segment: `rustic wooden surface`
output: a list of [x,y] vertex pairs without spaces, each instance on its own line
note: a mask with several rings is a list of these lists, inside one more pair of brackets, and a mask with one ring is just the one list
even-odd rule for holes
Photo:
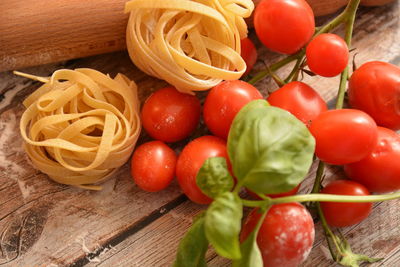
[[[128,18],[128,14],[124,14],[124,4],[129,0],[39,0],[1,0],[0,5],[0,61],[0,71],[5,71],[17,68],[33,66],[77,58],[118,51],[125,49],[125,31]],[[307,0],[313,9],[315,16],[330,14],[346,4],[350,0]],[[378,5],[395,0],[361,0],[361,4]],[[248,23],[252,23],[252,19],[247,19]],[[261,0],[253,0],[256,4]]]
[[[18,132],[19,119],[23,111],[21,100],[38,87],[38,83],[14,76],[9,72],[0,73],[0,265],[9,266],[169,266],[173,260],[178,242],[191,223],[191,217],[205,207],[190,203],[181,193],[176,183],[161,193],[146,193],[137,188],[131,180],[128,165],[123,166],[114,177],[105,183],[103,192],[92,192],[53,183],[31,166],[22,149],[22,142]],[[397,1],[387,6],[372,8],[362,8],[358,14],[353,45],[357,53],[356,60],[358,65],[369,60],[385,60],[400,65],[400,54],[399,3]],[[370,266],[400,266],[400,201],[392,201],[375,205],[373,215],[358,225],[343,229],[343,233],[349,240],[355,251],[377,257],[385,257],[385,261]],[[110,54],[26,69],[22,71],[46,76],[60,68],[90,67],[114,75],[120,71],[136,81],[140,89],[140,97],[143,101],[151,92],[165,85],[164,82],[148,77],[135,68],[124,51]],[[315,247],[303,266],[335,266],[326,255],[326,244],[322,236],[318,222]],[[305,77],[305,81],[317,89],[326,100],[332,99],[337,88],[338,78],[324,79],[317,77]],[[278,56],[259,48],[260,60],[256,65],[258,69],[277,60]],[[209,251],[208,260],[210,266],[228,266],[229,262]],[[265,80],[256,86],[265,94],[277,87],[269,80]],[[333,179],[344,176],[339,167],[329,167],[326,179]],[[312,182],[310,178],[303,183],[302,192],[306,191]],[[205,132],[204,127],[200,127],[196,134]],[[283,75],[289,72],[287,68],[278,73]],[[183,142],[174,146],[178,152]],[[140,142],[148,139],[144,134]],[[315,175],[313,170],[309,176]]]
[[23,1],[17,0],[1,0],[0,5],[1,14],[0,19],[0,72],[18,67],[24,67],[44,64],[81,57],[90,56],[125,49],[125,32],[128,16],[124,11],[124,4],[127,0],[84,0],[27,0]]

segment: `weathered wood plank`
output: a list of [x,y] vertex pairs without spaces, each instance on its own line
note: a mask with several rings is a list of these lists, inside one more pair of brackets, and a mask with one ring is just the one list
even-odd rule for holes
[[[0,263],[9,266],[58,265],[62,266],[72,264],[80,266],[92,261],[100,260],[103,266],[114,264],[121,266],[162,266],[172,262],[178,241],[190,224],[192,216],[200,210],[199,206],[188,202],[179,206],[184,201],[176,184],[161,193],[151,194],[143,192],[134,186],[129,177],[129,168],[126,164],[114,177],[105,184],[105,189],[101,192],[90,192],[55,184],[31,167],[21,147],[22,143],[18,133],[18,121],[22,111],[21,100],[39,85],[8,73],[0,73]],[[399,8],[396,2],[387,6],[376,8],[363,8],[358,17],[353,47],[358,49],[357,63],[360,64],[368,60],[384,60],[399,64],[400,60]],[[389,255],[383,263],[386,266],[395,266],[400,256],[398,252],[397,225],[399,210],[395,202],[389,202],[390,207],[380,205],[376,207],[374,215],[364,223],[366,227],[345,229],[346,234],[353,235],[351,241],[357,251],[368,253],[368,243],[361,240],[370,236],[373,243],[372,255]],[[25,70],[32,73],[46,76],[57,68],[91,67],[113,75],[120,71],[137,82],[140,89],[140,99],[144,99],[154,90],[164,86],[164,82],[147,77],[133,66],[125,52],[111,54],[44,66]],[[306,77],[305,80],[318,90],[327,101],[334,97],[339,78],[325,79],[317,77]],[[256,67],[262,70],[264,61],[268,64],[275,61],[279,56],[271,54],[262,47],[259,51],[261,60]],[[310,262],[324,266],[331,263],[324,261],[318,247],[312,253],[306,265]],[[266,96],[266,91],[277,88],[269,79],[257,85]],[[226,262],[213,254],[209,254],[210,266],[224,266]],[[277,73],[283,76],[289,72],[289,67]],[[323,244],[319,234],[315,245]],[[312,180],[307,180],[302,187],[308,187]],[[373,235],[366,231],[369,229],[377,229]],[[183,143],[174,145],[178,150]],[[147,139],[146,135],[141,137],[141,142]],[[202,127],[197,134],[206,130]]]
[[[381,262],[369,265],[370,266],[398,266],[400,262],[394,256],[398,253],[400,244],[400,232],[399,223],[400,215],[399,200],[395,200],[377,204],[374,206],[372,214],[365,220],[354,226],[341,229],[342,232],[353,248],[354,252],[365,254],[373,257],[380,258],[382,257],[386,259]],[[312,251],[304,266],[311,267],[318,265],[325,266],[332,264],[326,242],[318,242]],[[316,236],[317,240],[322,240],[323,234],[320,225],[315,228],[319,230]]]
[[[97,266],[168,266],[174,261],[175,253],[179,241],[183,235],[190,226],[192,222],[192,217],[200,212],[203,207],[188,201],[169,212],[136,234],[134,239],[127,239],[110,250],[98,257],[101,262],[100,264],[95,263],[91,263],[87,266],[99,265]],[[119,254],[114,258],[115,253]]]
[[[182,203],[184,200],[176,183],[162,193],[150,194],[138,189],[131,180],[128,164],[123,167],[105,184],[102,192],[91,192],[56,184],[32,167],[22,148],[22,140],[19,135],[19,119],[23,111],[21,102],[24,97],[38,87],[39,83],[16,77],[9,72],[0,74],[0,92],[3,97],[0,103],[0,239],[0,265],[21,266],[32,266],[42,264],[50,264],[65,265],[77,262],[82,265],[88,261],[86,254],[94,251],[102,245],[118,241],[124,235],[132,234],[160,216],[166,211]],[[113,75],[120,71],[137,81],[142,90],[138,93],[143,101],[154,90],[166,84],[162,81],[150,79],[135,68],[129,60],[126,53],[122,52],[36,68],[31,68],[24,71],[46,76],[59,68],[92,67]]]

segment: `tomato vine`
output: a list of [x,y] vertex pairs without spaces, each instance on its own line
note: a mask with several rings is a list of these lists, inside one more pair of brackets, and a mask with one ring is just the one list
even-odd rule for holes
[[[326,221],[319,202],[339,202],[343,203],[352,202],[356,203],[385,201],[400,198],[400,192],[390,194],[359,196],[324,194],[319,193],[322,187],[321,183],[325,166],[324,162],[319,161],[314,183],[311,193],[307,194],[281,197],[273,199],[265,195],[286,192],[298,185],[306,175],[312,163],[315,147],[315,141],[306,126],[289,113],[269,105],[264,100],[254,100],[242,108],[234,119],[228,137],[228,153],[237,182],[232,190],[233,179],[229,172],[224,158],[210,158],[205,162],[196,178],[197,184],[204,194],[215,199],[207,210],[201,230],[197,233],[189,232],[194,237],[205,232],[207,239],[215,249],[218,254],[233,260],[233,266],[262,266],[262,257],[256,241],[257,234],[266,215],[271,206],[285,203],[298,202],[312,202],[315,206],[323,228],[333,260],[344,266],[357,266],[361,262],[375,262],[381,260],[358,254],[352,252],[350,245],[341,234],[335,234]],[[254,84],[268,76],[272,76],[277,83],[286,83],[297,80],[299,73],[305,63],[305,48],[271,65],[254,75],[248,82]],[[322,27],[316,28],[314,37],[331,31],[341,25],[345,27],[345,42],[350,49],[355,18],[360,0],[351,0],[343,11],[339,15]],[[239,246],[238,226],[241,222],[243,206],[261,209],[262,213],[254,229],[244,242]],[[335,109],[342,109],[349,73],[349,68],[347,65],[341,74]],[[282,79],[275,74],[277,70],[293,61],[297,61],[287,78]],[[243,187],[257,194],[261,200],[253,200],[243,199],[238,195]],[[174,266],[186,266],[178,259],[189,252],[181,245]],[[192,266],[205,266],[204,260],[200,264]],[[189,236],[185,236],[184,240],[190,240]]]

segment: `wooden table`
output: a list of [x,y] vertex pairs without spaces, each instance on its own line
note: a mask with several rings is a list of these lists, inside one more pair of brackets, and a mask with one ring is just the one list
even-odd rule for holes
[[[193,216],[205,207],[187,201],[175,181],[168,189],[158,193],[147,193],[137,188],[131,179],[128,163],[122,167],[115,176],[104,184],[104,189],[99,192],[88,191],[54,183],[31,166],[22,148],[22,140],[19,134],[19,119],[23,110],[22,99],[37,88],[40,84],[14,76],[11,72],[0,73],[0,265],[13,266],[168,266],[173,262],[178,242],[190,225]],[[400,65],[400,54],[399,3],[395,2],[386,6],[375,8],[361,8],[357,17],[353,42],[358,65],[370,60],[381,60]],[[375,204],[373,212],[370,218],[355,226],[342,229],[355,251],[377,257],[386,257],[383,261],[372,266],[400,266],[400,200]],[[140,97],[142,101],[153,91],[165,85],[164,82],[149,77],[137,70],[130,61],[125,51],[32,68],[23,71],[48,77],[54,70],[61,68],[91,67],[112,75],[121,72],[136,81],[140,89]],[[327,257],[326,244],[322,234],[320,225],[316,223],[316,236],[315,247],[303,266],[335,266]],[[317,77],[307,77],[303,79],[317,89],[326,100],[334,98],[338,85],[338,78],[324,79]],[[280,57],[267,51],[258,44],[260,54],[256,69],[262,69],[265,65],[275,61]],[[209,250],[208,261],[210,266],[226,266],[230,263]],[[277,87],[268,79],[256,85],[266,96],[268,90],[273,90]],[[343,176],[342,170],[337,167],[328,167],[327,180]],[[313,179],[308,179],[303,183],[302,192],[308,190]],[[278,71],[282,75],[288,73],[289,68]],[[204,126],[194,135],[198,135],[205,132]],[[178,152],[184,143],[174,145]],[[144,134],[139,142],[149,139]],[[314,177],[315,167],[309,176]]]

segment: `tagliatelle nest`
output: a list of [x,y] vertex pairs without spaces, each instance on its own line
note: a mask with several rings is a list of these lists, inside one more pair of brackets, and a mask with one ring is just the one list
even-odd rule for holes
[[232,80],[239,79],[246,70],[246,65],[240,54],[240,40],[247,36],[247,26],[243,18],[249,17],[254,9],[253,0],[133,0],[126,3],[125,12],[131,12],[127,28],[127,46],[129,54],[132,60],[141,70],[150,75],[164,80],[176,87],[179,91],[189,93],[193,91],[207,90],[224,80]]
[[104,180],[112,174],[129,159],[138,138],[140,131],[139,104],[136,84],[121,74],[117,75],[114,79],[95,70],[87,68],[83,69],[69,70],[65,69],[54,72],[50,78],[39,77],[15,72],[19,75],[40,81],[45,83],[23,102],[26,109],[21,118],[20,125],[20,131],[25,143],[25,149],[34,166],[57,182],[89,189],[101,189],[101,187],[95,184]]

